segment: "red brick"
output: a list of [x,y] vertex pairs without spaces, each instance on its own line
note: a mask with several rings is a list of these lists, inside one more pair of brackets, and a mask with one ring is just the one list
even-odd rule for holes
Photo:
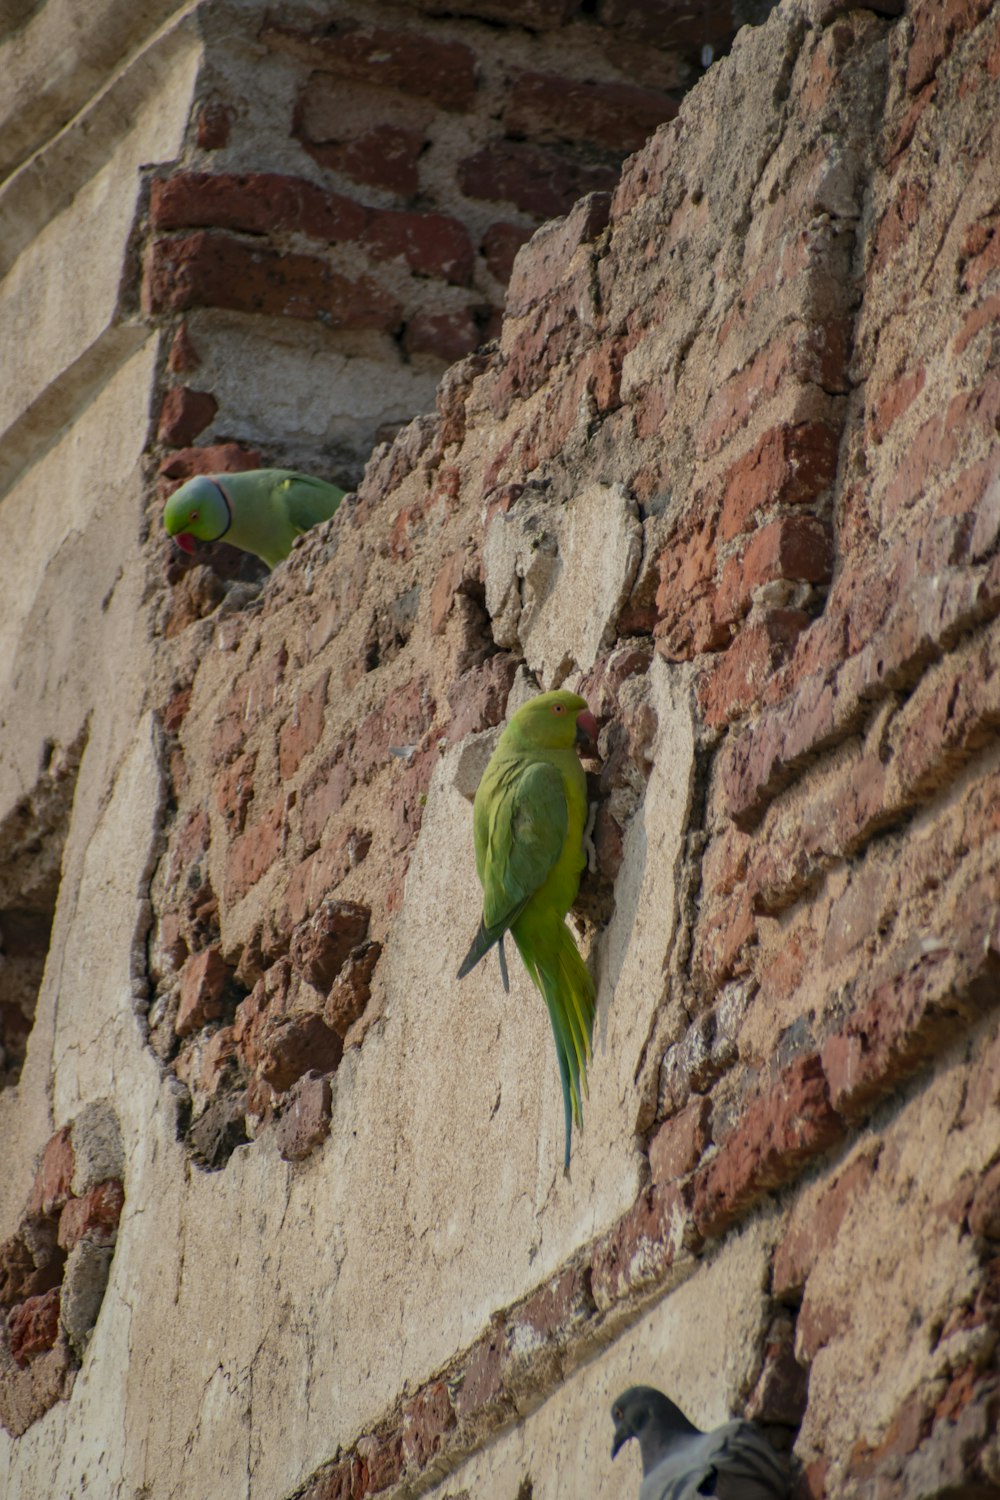
[[223,148],[229,143],[232,121],[232,114],[229,108],[220,101],[207,101],[199,107],[196,118],[196,140],[200,150],[214,150]]
[[[544,225],[531,234],[531,248],[518,258],[516,269],[508,288],[506,310],[510,317],[521,317],[549,299],[574,270],[580,248],[589,245],[602,233],[608,223],[610,211],[610,193],[594,192],[577,202],[564,218]],[[590,285],[591,273],[589,267],[576,272],[576,284],[561,293],[567,311],[575,306],[578,293],[584,296],[588,304],[593,304],[594,298]]]
[[346,1038],[349,1027],[363,1015],[370,999],[372,974],[383,949],[378,942],[363,942],[348,955],[329,991],[323,1009],[324,1019],[342,1038]]
[[404,1404],[402,1410],[402,1452],[404,1467],[422,1469],[444,1445],[447,1435],[456,1425],[455,1412],[450,1399],[447,1384],[443,1381],[435,1381],[427,1385],[412,1399]]
[[452,364],[474,351],[484,340],[484,334],[471,307],[447,313],[417,313],[407,321],[403,335],[403,346],[410,355],[428,354]]
[[185,386],[175,386],[168,391],[161,407],[158,436],[160,442],[177,447],[188,446],[213,421],[219,405],[211,393],[193,390]]
[[800,1298],[809,1275],[819,1256],[834,1246],[842,1223],[854,1202],[860,1198],[873,1176],[881,1150],[881,1143],[875,1142],[868,1146],[837,1174],[816,1200],[810,1200],[808,1209],[798,1203],[794,1209],[788,1230],[775,1252],[772,1275],[772,1294],[780,1300]]
[[699,915],[696,940],[696,967],[709,983],[716,987],[737,973],[744,973],[749,967],[745,949],[756,938],[757,928],[752,897],[749,890],[744,888],[715,908],[707,904]]
[[289,810],[295,796],[280,795],[231,845],[226,856],[225,899],[229,904],[238,901],[252,888],[273,865],[284,848]]
[[174,1027],[177,1036],[189,1035],[223,1013],[225,990],[232,976],[232,970],[222,959],[219,949],[213,946],[187,959],[181,974],[179,1005]]
[[[164,479],[180,482],[200,474],[241,472],[260,468],[262,461],[262,454],[256,450],[248,449],[236,442],[224,442],[202,447],[186,448],[167,456],[159,465],[159,473]],[[171,490],[177,486],[172,483]]]
[[488,1332],[474,1344],[464,1360],[464,1367],[461,1372],[461,1382],[454,1394],[454,1405],[459,1421],[466,1423],[484,1409],[495,1405],[501,1397],[505,1347],[505,1330],[502,1322],[498,1319]]
[[301,1500],[358,1500],[363,1495],[361,1466],[360,1460],[355,1457],[325,1468],[316,1475],[301,1494]]
[[288,1099],[275,1126],[275,1137],[280,1156],[287,1161],[304,1160],[328,1135],[332,1104],[332,1091],[329,1075],[309,1071],[295,1082],[289,1092]]
[[797,609],[770,609],[758,620],[747,625],[734,643],[701,677],[698,688],[699,701],[707,723],[714,727],[723,725],[761,700],[764,689],[778,666],[788,658],[800,633],[809,623],[809,617]]
[[625,35],[658,48],[684,47],[697,49],[707,42],[719,42],[731,36],[734,29],[730,7],[723,5],[709,9],[697,9],[682,0],[598,0],[597,19],[602,26],[621,30]]
[[301,828],[306,848],[311,851],[318,845],[329,820],[344,804],[357,779],[349,758],[349,744],[341,743],[325,758],[303,785],[299,799]]
[[487,146],[458,164],[458,179],[461,192],[472,198],[511,203],[521,211],[542,218],[551,218],[568,213],[577,199],[588,193],[610,191],[615,185],[618,174],[616,167],[575,158],[569,150],[524,142],[502,141]]
[[7,1322],[11,1355],[19,1368],[26,1369],[31,1357],[54,1347],[59,1334],[60,1288],[56,1287],[39,1296],[31,1297],[14,1308],[8,1316]]
[[695,1250],[699,1242],[690,1215],[690,1199],[685,1186],[676,1183],[648,1187],[613,1229],[598,1240],[592,1256],[592,1289],[596,1305],[603,1311],[620,1299],[662,1281],[676,1259]]
[[974,884],[963,896],[941,945],[908,958],[904,952],[899,968],[872,983],[871,997],[856,1010],[842,1031],[829,1038],[822,1048],[823,1067],[829,1080],[830,1095],[838,1111],[851,1120],[863,1117],[877,1100],[898,1086],[900,1079],[910,1076],[962,1028],[974,1023],[984,1011],[1000,1003],[1000,934],[995,923],[995,873]]
[[960,251],[960,263],[962,270],[962,284],[968,290],[976,290],[985,279],[1000,267],[1000,215],[990,214],[974,221],[965,234]]
[[533,140],[585,141],[612,151],[629,152],[638,149],[661,122],[675,117],[678,105],[668,95],[631,84],[589,81],[552,74],[528,72],[520,74],[509,89],[503,119],[507,133]]
[[508,284],[518,250],[533,236],[535,227],[505,222],[499,222],[490,226],[486,231],[481,242],[480,249],[489,271],[503,285]]
[[517,671],[517,659],[506,653],[501,653],[463,674],[449,691],[448,701],[453,714],[448,726],[448,738],[451,743],[456,743],[468,734],[477,732],[501,723],[504,717],[511,686]]
[[565,1343],[571,1335],[588,1321],[595,1311],[589,1266],[576,1264],[558,1273],[534,1293],[511,1314],[509,1345],[515,1356],[519,1345],[525,1342],[534,1347],[550,1347],[555,1343]]
[[779,1077],[774,1088],[751,1103],[742,1120],[720,1146],[717,1155],[695,1175],[694,1216],[698,1229],[707,1236],[718,1235],[764,1194],[797,1177],[807,1162],[823,1153],[844,1134],[844,1123],[833,1109],[819,1054],[813,1053],[795,1060]]
[[760,406],[770,401],[781,389],[812,384],[827,389],[837,389],[842,384],[844,361],[843,331],[840,319],[826,323],[793,323],[784,328],[745,366],[723,381],[709,401],[697,441],[698,453],[703,456],[710,454],[745,426]]
[[379,1492],[395,1484],[402,1474],[403,1464],[401,1430],[393,1430],[363,1437],[356,1443],[356,1451],[361,1467],[361,1494],[367,1495]]
[[799,505],[811,502],[832,484],[836,474],[839,434],[824,422],[808,422],[769,429],[755,445],[738,459],[726,473],[723,480],[720,539],[727,542],[746,529],[747,523],[757,510],[770,505]]
[[368,278],[352,279],[342,276],[320,257],[257,246],[219,232],[198,231],[179,238],[153,240],[147,256],[143,289],[144,307],[154,314],[205,306],[307,320],[320,319],[329,327],[393,331],[400,324],[401,312],[397,301]]
[[[322,74],[315,74],[307,86],[293,132],[309,155],[327,170],[340,173],[356,182],[386,190],[404,198],[416,197],[420,187],[419,160],[427,143],[426,132],[386,123],[340,139],[340,134],[314,121],[326,111],[317,110],[314,102],[318,84],[324,93],[331,91],[329,80]],[[340,118],[343,123],[343,103],[340,99]],[[333,91],[335,98],[340,96],[336,84]]]
[[172,230],[202,228],[225,229],[263,235],[275,230],[287,230],[332,242],[356,240],[370,223],[371,211],[348,197],[325,190],[309,180],[276,173],[218,174],[182,171],[164,179],[153,179],[149,213],[154,230]]
[[648,1152],[653,1185],[659,1186],[684,1175],[695,1167],[711,1138],[710,1124],[711,1104],[707,1096],[695,1099],[678,1114],[660,1126],[650,1143]]
[[75,1156],[71,1141],[71,1129],[68,1125],[63,1127],[52,1136],[46,1146],[36,1172],[27,1212],[51,1215],[61,1210],[71,1195],[71,1186],[75,1168]]
[[192,687],[188,686],[174,692],[161,714],[161,720],[164,730],[169,734],[176,734],[190,707]]
[[921,365],[916,368],[906,371],[881,388],[876,395],[873,403],[870,429],[873,441],[877,444],[881,443],[892,426],[924,388],[927,370]]
[[214,785],[216,807],[226,820],[232,833],[240,833],[245,825],[247,810],[254,797],[254,773],[256,758],[255,752],[247,752],[238,757],[233,763],[217,774]]
[[922,180],[907,179],[900,182],[894,195],[887,205],[874,236],[874,249],[873,266],[876,271],[882,271],[895,254],[908,240],[910,235],[917,225],[928,196],[928,185]]
[[976,336],[985,328],[992,330],[1000,323],[1000,293],[994,293],[966,315],[952,342],[952,353],[956,356],[961,355]]
[[198,368],[202,362],[192,339],[186,323],[182,322],[178,327],[172,341],[167,363],[169,371],[174,374],[187,374]]
[[927,419],[909,442],[884,497],[884,514],[890,520],[922,498],[927,491],[928,478],[949,468],[977,430],[990,438],[994,436],[1000,416],[1000,375],[994,372],[987,375],[982,384],[971,391],[959,391],[944,410]]
[[828,582],[832,572],[833,548],[828,526],[810,516],[797,515],[780,517],[753,533],[743,553],[730,557],[723,568],[720,585],[713,608],[716,617],[722,625],[732,623],[749,610],[755,590],[766,583],[780,579],[818,583]]
[[437,39],[416,31],[364,26],[349,18],[342,20],[325,18],[320,28],[314,31],[276,23],[265,23],[260,36],[266,44],[288,50],[314,68],[378,87],[392,89],[431,100],[435,105],[448,110],[466,110],[472,105],[476,91],[476,60],[473,51],[463,43]]
[[299,695],[291,717],[284,722],[279,733],[279,772],[283,781],[294,775],[302,761],[318,744],[322,736],[327,698],[329,672],[325,672],[310,689]]
[[911,93],[923,86],[953,49],[958,40],[977,25],[990,12],[992,0],[921,0],[911,8],[913,31],[907,63],[906,86]]
[[445,214],[386,210],[373,215],[371,222],[359,240],[374,258],[385,260],[402,259],[416,275],[443,279],[453,285],[468,286],[471,282],[475,253],[468,231],[461,221]]
[[338,837],[324,844],[307,858],[298,863],[285,889],[285,899],[278,917],[279,929],[290,934],[293,927],[313,911],[321,900],[341,883],[346,877],[368,854],[373,838],[369,831],[352,827]]
[[370,908],[355,902],[338,900],[329,897],[320,903],[313,915],[296,929],[291,939],[290,956],[297,972],[315,988],[325,991],[330,988],[353,949],[363,942],[367,934],[370,918]]
[[316,1012],[302,1012],[267,1019],[260,1033],[257,1048],[257,1065],[260,1075],[276,1092],[284,1092],[306,1073],[313,1070],[322,1073],[331,1073],[338,1067],[343,1055],[343,1047],[340,1036]]
[[91,1188],[83,1197],[70,1199],[62,1211],[58,1228],[58,1244],[68,1252],[80,1241],[85,1238],[99,1245],[112,1245],[115,1241],[118,1224],[124,1202],[124,1191],[121,1181],[111,1178]]

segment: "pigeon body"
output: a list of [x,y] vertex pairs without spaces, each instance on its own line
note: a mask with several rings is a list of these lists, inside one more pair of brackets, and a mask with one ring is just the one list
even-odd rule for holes
[[785,1500],[791,1479],[783,1460],[751,1422],[735,1420],[706,1433],[697,1429],[669,1399],[653,1387],[632,1387],[617,1398],[612,1408],[615,1431],[612,1458],[632,1436],[640,1442],[644,1474],[638,1500],[695,1500],[699,1497],[714,1496],[721,1500]]
[[510,930],[528,973],[546,1004],[555,1039],[563,1094],[565,1126],[564,1170],[569,1168],[572,1120],[582,1124],[581,1088],[586,1092],[586,1064],[590,1055],[595,999],[593,982],[564,919],[577,893],[585,858],[582,841],[587,812],[586,778],[574,747],[579,738],[596,738],[597,726],[583,698],[563,690],[540,695],[519,708],[502,734],[477,791],[474,806],[474,835],[477,870],[484,894],[482,922],[457,976],[462,979],[494,945],[498,945],[502,979],[507,989],[503,937]]
[[263,469],[230,474],[200,475],[185,482],[169,497],[164,512],[165,528],[183,550],[193,553],[195,539],[210,542],[223,540],[262,559],[270,569],[289,555],[295,537],[334,514],[345,492],[338,487],[315,477],[287,470]]

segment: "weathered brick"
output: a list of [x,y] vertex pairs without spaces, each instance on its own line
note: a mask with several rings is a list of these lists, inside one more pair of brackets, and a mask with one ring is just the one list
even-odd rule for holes
[[733,22],[729,6],[722,5],[703,12],[676,0],[644,0],[638,5],[635,0],[599,0],[596,15],[601,25],[621,31],[637,41],[661,48],[685,47],[697,49],[707,42],[718,42],[732,34]]
[[775,1086],[749,1106],[742,1120],[720,1145],[716,1156],[695,1175],[693,1215],[698,1229],[707,1237],[719,1234],[763,1194],[796,1177],[807,1162],[820,1155],[844,1135],[845,1124],[833,1108],[819,1055],[814,1052],[795,1060],[777,1079]]
[[809,617],[799,610],[772,608],[745,627],[732,646],[707,669],[699,681],[698,697],[707,722],[713,726],[723,725],[761,700],[764,689],[778,666],[787,660],[801,631],[809,624]]
[[187,1036],[223,1013],[226,988],[232,976],[232,971],[222,958],[218,947],[213,946],[187,959],[181,974],[179,1005],[174,1027],[177,1036]]
[[731,556],[723,567],[718,591],[714,600],[713,613],[722,625],[733,623],[749,611],[755,589],[778,579],[819,583],[827,582],[832,574],[833,546],[828,526],[809,515],[780,516],[753,533],[742,553]]
[[922,365],[904,372],[877,391],[872,404],[871,435],[876,444],[882,443],[890,428],[921,392],[926,382],[926,368]]
[[150,313],[176,312],[199,306],[309,320],[319,319],[329,327],[394,331],[402,319],[398,301],[369,278],[351,279],[340,274],[322,257],[251,244],[226,233],[203,230],[179,237],[154,239],[147,254],[143,287],[144,306]]
[[363,942],[367,934],[371,914],[369,908],[356,902],[338,900],[330,897],[323,900],[309,919],[296,928],[291,940],[290,955],[297,972],[315,988],[325,991],[330,988],[353,949]]
[[269,21],[260,32],[266,44],[292,52],[314,68],[381,88],[396,89],[431,101],[447,110],[465,110],[472,104],[476,90],[476,60],[473,51],[463,43],[430,37],[416,30],[395,30],[385,27],[366,27],[349,18],[342,20],[326,18],[316,31]]
[[377,1493],[392,1486],[400,1478],[403,1468],[403,1437],[400,1429],[363,1436],[356,1444],[356,1452],[361,1468],[361,1495]]
[[[225,442],[199,447],[185,448],[166,457],[160,464],[159,473],[164,480],[181,482],[195,475],[253,470],[262,466],[262,455],[259,451],[247,448],[237,442]],[[176,488],[176,484],[170,484],[170,490]]]
[[214,419],[218,405],[212,393],[193,390],[185,386],[174,386],[166,394],[161,409],[158,430],[159,441],[175,447],[187,447]]
[[921,0],[912,7],[913,30],[907,62],[906,83],[907,89],[912,92],[922,87],[952,50],[959,39],[976,26],[990,12],[992,0]]
[[844,352],[841,323],[836,319],[833,323],[792,323],[782,329],[749,363],[722,382],[709,401],[697,440],[699,455],[707,456],[740,431],[761,406],[773,399],[780,389],[811,384],[827,389],[836,388],[843,378]]
[[836,1174],[817,1199],[810,1198],[796,1203],[787,1231],[775,1252],[772,1277],[773,1295],[780,1300],[796,1300],[800,1298],[808,1277],[818,1257],[834,1245],[842,1223],[854,1203],[860,1198],[873,1176],[881,1150],[881,1144],[873,1141]]
[[328,191],[307,179],[276,173],[217,174],[196,172],[180,172],[152,182],[150,205],[151,224],[156,231],[204,228],[234,230],[263,236],[275,230],[288,230],[331,242],[357,240],[371,220],[370,210],[346,196]]
[[836,472],[839,436],[835,429],[825,422],[807,422],[771,428],[727,470],[722,483],[720,534],[722,542],[729,541],[745,529],[756,511],[771,505],[801,505],[813,501],[833,483]]
[[245,825],[247,811],[254,797],[254,774],[256,759],[256,752],[246,752],[221,771],[216,777],[214,784],[215,805],[225,819],[232,833],[240,833]]
[[373,257],[383,260],[401,259],[416,275],[439,278],[453,285],[468,286],[471,281],[475,253],[467,228],[459,219],[440,213],[386,210],[373,214],[369,225],[360,237],[360,242]]
[[342,741],[322,761],[303,784],[298,802],[302,832],[306,848],[311,851],[317,847],[329,820],[344,804],[357,778],[350,761],[349,745]]
[[350,827],[337,837],[324,844],[297,864],[285,889],[284,901],[277,917],[277,928],[287,935],[287,942],[293,928],[313,911],[321,900],[339,885],[348,874],[362,862],[371,848],[372,834],[369,830]]
[[408,319],[403,334],[403,344],[409,355],[428,354],[452,364],[474,351],[483,340],[484,334],[472,308],[469,307],[446,313],[421,312]]
[[240,900],[262,877],[273,865],[284,847],[290,806],[294,803],[294,794],[282,794],[231,843],[226,855],[225,898],[230,904]]
[[56,1287],[40,1295],[28,1298],[13,1309],[7,1319],[10,1353],[19,1368],[26,1368],[31,1357],[53,1348],[58,1338],[61,1289]]
[[490,226],[484,234],[479,249],[489,270],[503,286],[509,282],[517,253],[535,232],[533,226],[504,222],[499,222]]
[[325,1139],[329,1131],[332,1102],[332,1092],[329,1074],[310,1071],[299,1078],[291,1087],[284,1107],[275,1127],[275,1137],[281,1157],[289,1161],[302,1161]]
[[632,84],[587,81],[554,74],[527,72],[518,75],[507,95],[503,121],[508,133],[534,140],[584,141],[614,151],[629,152],[637,149],[660,123],[677,115],[677,104],[668,95]]
[[454,1407],[460,1423],[471,1422],[483,1409],[492,1407],[500,1400],[503,1388],[503,1373],[506,1341],[504,1322],[498,1318],[486,1334],[480,1338],[467,1354],[461,1374],[461,1381],[454,1393]]
[[187,374],[200,367],[202,362],[192,338],[187,323],[182,321],[178,327],[171,343],[167,364],[168,370],[173,374]]
[[62,1210],[58,1228],[58,1244],[68,1252],[82,1239],[86,1238],[100,1245],[114,1244],[124,1199],[124,1190],[121,1182],[115,1178],[93,1186],[83,1197],[70,1199]]
[[658,1128],[650,1143],[648,1152],[653,1186],[660,1186],[686,1174],[694,1168],[711,1139],[710,1121],[711,1105],[708,1097],[699,1097]]
[[617,178],[617,167],[576,158],[569,149],[523,142],[501,141],[487,146],[458,163],[458,180],[461,191],[469,197],[497,202],[508,201],[524,212],[544,219],[567,213],[578,199],[586,194],[612,190]]
[[221,100],[207,100],[199,107],[196,118],[196,140],[200,150],[214,150],[221,149],[229,143],[232,123],[232,112]]
[[280,727],[278,743],[280,775],[284,781],[294,775],[302,761],[318,745],[323,732],[329,676],[327,671],[306,691],[298,695],[291,717]]
[[342,1038],[346,1038],[349,1028],[364,1013],[371,995],[371,979],[382,950],[381,944],[374,942],[363,942],[348,955],[329,991],[324,1006],[323,1014],[327,1022]]
[[435,1381],[422,1388],[414,1398],[404,1404],[402,1410],[402,1452],[404,1467],[422,1469],[442,1447],[448,1434],[456,1425],[455,1411],[451,1403],[447,1384],[443,1381]]
[[691,1216],[690,1196],[685,1185],[672,1182],[647,1188],[614,1228],[598,1240],[592,1256],[592,1291],[597,1308],[604,1312],[621,1298],[663,1281],[675,1260],[697,1249],[699,1238]]
[[284,1092],[307,1072],[331,1073],[338,1067],[343,1055],[343,1046],[340,1036],[316,1012],[301,1012],[267,1019],[258,1040],[257,1068],[264,1080],[277,1092]]
[[71,1140],[71,1128],[68,1124],[55,1133],[47,1143],[36,1171],[28,1208],[28,1213],[40,1213],[47,1216],[60,1211],[71,1195],[71,1188],[75,1167],[75,1157]]
[[427,142],[426,131],[395,124],[382,124],[354,133],[345,128],[344,106],[339,83],[332,85],[328,75],[316,73],[309,79],[296,111],[293,132],[309,155],[327,170],[341,173],[356,182],[386,190],[407,199],[417,195],[420,185],[419,161]]

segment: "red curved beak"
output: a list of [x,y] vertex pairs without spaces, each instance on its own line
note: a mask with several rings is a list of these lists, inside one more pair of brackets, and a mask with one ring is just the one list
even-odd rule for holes
[[583,710],[578,713],[576,721],[577,729],[576,738],[578,742],[584,739],[589,740],[596,748],[599,732],[596,717],[588,710]]
[[190,554],[194,554],[196,550],[195,543],[195,539],[192,534],[182,532],[178,534],[173,538],[175,542],[182,551]]

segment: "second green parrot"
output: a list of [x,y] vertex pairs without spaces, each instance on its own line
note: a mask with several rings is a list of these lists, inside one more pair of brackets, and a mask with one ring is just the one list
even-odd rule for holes
[[195,539],[210,542],[223,540],[262,559],[271,569],[287,557],[297,536],[335,513],[346,491],[307,474],[277,469],[261,469],[228,474],[200,475],[185,482],[168,498],[163,516],[166,529],[184,551],[193,552]]
[[477,870],[484,894],[481,925],[457,976],[462,979],[494,945],[498,943],[502,977],[507,988],[503,938],[509,929],[527,970],[546,1004],[554,1035],[562,1085],[565,1126],[564,1171],[569,1169],[572,1120],[582,1126],[581,1086],[586,1093],[586,1065],[590,1056],[595,1007],[594,984],[565,922],[586,861],[582,843],[587,814],[586,778],[574,746],[585,737],[597,742],[597,723],[582,697],[563,690],[541,694],[521,707],[508,723],[482,777],[474,802],[474,836]]

